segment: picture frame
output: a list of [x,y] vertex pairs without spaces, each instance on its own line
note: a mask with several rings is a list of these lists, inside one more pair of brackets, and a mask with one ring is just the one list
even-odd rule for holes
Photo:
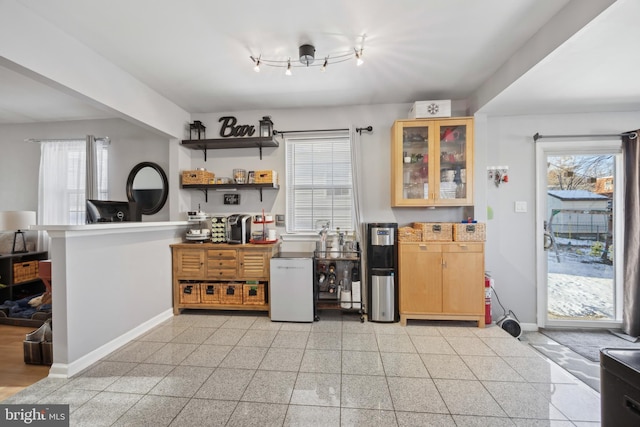
[[248,171],[247,179],[247,183],[251,184],[255,183],[255,171]]

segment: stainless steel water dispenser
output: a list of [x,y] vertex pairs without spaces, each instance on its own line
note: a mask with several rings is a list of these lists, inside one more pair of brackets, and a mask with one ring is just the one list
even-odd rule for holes
[[367,279],[368,287],[367,292],[368,320],[378,322],[399,322],[397,274],[397,265],[398,261],[397,248],[397,223],[368,223],[367,228]]

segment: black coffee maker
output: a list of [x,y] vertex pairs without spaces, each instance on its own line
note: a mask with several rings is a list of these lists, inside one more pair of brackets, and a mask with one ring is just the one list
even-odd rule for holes
[[250,242],[251,236],[251,215],[243,214],[235,214],[227,217],[226,225],[227,229],[226,237],[227,243],[236,244],[245,244]]

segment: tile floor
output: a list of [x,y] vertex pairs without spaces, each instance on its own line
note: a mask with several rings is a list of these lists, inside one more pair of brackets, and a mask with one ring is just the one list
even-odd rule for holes
[[69,403],[72,426],[337,426],[596,426],[600,424],[600,397],[598,393],[523,342],[517,340],[495,326],[482,329],[457,324],[410,321],[406,327],[395,324],[360,323],[358,316],[335,312],[322,313],[320,321],[312,324],[272,323],[265,314],[245,313],[189,313],[174,317],[113,353],[80,374],[70,379],[44,379],[2,403]]

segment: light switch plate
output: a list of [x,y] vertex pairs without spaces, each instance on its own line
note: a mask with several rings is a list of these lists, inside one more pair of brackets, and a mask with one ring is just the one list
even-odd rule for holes
[[526,213],[527,211],[527,202],[525,201],[515,201],[514,205],[514,209],[516,213]]

